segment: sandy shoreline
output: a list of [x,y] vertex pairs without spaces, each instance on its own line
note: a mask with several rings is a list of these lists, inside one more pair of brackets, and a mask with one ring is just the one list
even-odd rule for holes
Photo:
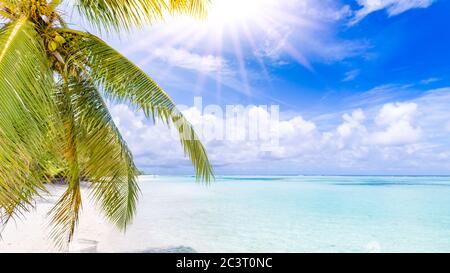
[[[52,243],[48,236],[49,232],[48,224],[49,220],[47,214],[56,202],[63,191],[67,187],[63,185],[53,185],[48,188],[52,195],[46,195],[36,200],[36,208],[13,220],[11,220],[1,233],[0,246],[0,252],[51,252],[60,251],[52,245]],[[79,228],[74,241],[66,251],[73,252],[94,252],[98,251],[98,239],[100,234],[104,232],[115,232],[108,228],[109,223],[103,219],[99,212],[87,198],[88,191],[86,185],[82,187],[83,201],[83,209],[81,214]]]
[[[73,241],[66,250],[60,250],[55,247],[49,237],[49,231],[48,224],[50,219],[47,214],[57,201],[67,187],[64,185],[53,185],[48,188],[51,195],[43,195],[43,197],[36,200],[36,208],[14,220],[11,220],[1,233],[0,246],[0,252],[185,252],[196,252],[193,248],[186,246],[170,243],[170,238],[153,233],[150,225],[147,229],[146,225],[137,231],[131,225],[126,233],[118,231],[113,224],[108,221],[97,207],[90,200],[89,195],[88,184],[82,185],[82,209],[80,216],[79,224]],[[141,218],[146,218],[145,214],[141,212]],[[158,194],[158,187],[153,188]],[[142,195],[140,202],[144,202],[143,197]],[[155,200],[155,198],[149,197],[149,200]],[[157,203],[154,208],[157,210]]]
[[86,185],[82,186],[82,191],[83,201],[79,224],[73,241],[66,250],[62,250],[55,248],[49,236],[49,229],[48,224],[50,219],[47,214],[67,187],[64,185],[53,185],[48,188],[52,195],[47,194],[36,200],[36,207],[31,211],[26,213],[15,220],[11,220],[1,233],[0,246],[0,252],[109,252],[114,251],[109,244],[112,238],[118,238],[123,237],[123,234],[116,230],[113,225],[105,219],[98,208],[89,200],[89,192]]

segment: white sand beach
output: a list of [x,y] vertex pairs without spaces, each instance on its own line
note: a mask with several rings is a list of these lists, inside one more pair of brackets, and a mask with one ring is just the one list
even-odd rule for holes
[[[36,208],[9,222],[1,233],[0,248],[0,252],[50,252],[59,251],[53,245],[49,237],[49,218],[47,214],[56,202],[64,190],[66,186],[58,185],[53,185],[48,188],[53,195],[45,195],[36,201]],[[84,185],[82,192],[85,198],[83,198],[83,208],[77,233],[74,241],[66,251],[77,252],[94,252],[98,250],[99,244],[99,239],[106,238],[111,235],[120,236],[102,216],[92,203],[88,201],[86,184]]]

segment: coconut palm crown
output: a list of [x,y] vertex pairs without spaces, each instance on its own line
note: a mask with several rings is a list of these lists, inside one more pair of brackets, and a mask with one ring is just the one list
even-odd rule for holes
[[[81,181],[88,181],[90,196],[110,220],[122,230],[129,224],[135,213],[139,190],[136,180],[138,173],[131,153],[114,123],[103,99],[129,104],[154,120],[158,120],[177,129],[185,152],[192,162],[198,179],[207,182],[214,176],[205,150],[192,127],[165,92],[143,71],[99,38],[89,33],[68,28],[60,10],[60,0],[0,0],[0,15],[3,23],[0,32],[0,218],[3,225],[11,219],[34,207],[34,200],[47,190],[46,186],[59,177],[67,182],[67,188],[49,213],[50,219],[50,235],[58,246],[64,247],[72,240],[77,224],[82,203],[80,187]],[[205,16],[207,0],[73,0],[73,6],[83,18],[101,33],[126,31],[153,22],[171,14],[184,13],[199,17]]]

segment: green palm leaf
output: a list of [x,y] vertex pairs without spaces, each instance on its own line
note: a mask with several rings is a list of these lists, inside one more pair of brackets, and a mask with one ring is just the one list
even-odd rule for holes
[[30,199],[37,194],[39,189],[44,190],[44,183],[46,179],[43,157],[48,148],[47,136],[54,118],[54,105],[52,101],[51,91],[53,87],[53,78],[40,38],[37,34],[32,23],[25,18],[21,18],[14,22],[7,25],[0,30],[0,87],[0,195],[0,213],[7,219],[18,209],[26,209],[33,204]]
[[154,119],[157,117],[168,125],[174,124],[180,135],[180,139],[186,155],[190,158],[194,166],[197,177],[202,179],[207,182],[212,178],[212,168],[204,148],[192,126],[178,110],[173,102],[165,92],[144,72],[125,57],[97,37],[87,33],[69,30],[62,30],[62,31],[79,37],[79,47],[71,60],[82,60],[84,65],[89,68],[89,74],[97,85],[103,89],[107,96],[114,100],[129,103],[143,110],[146,116]]
[[67,79],[63,79],[63,83],[55,90],[56,95],[55,97],[58,107],[58,112],[61,123],[61,141],[64,145],[64,149],[63,156],[67,164],[67,168],[64,175],[67,179],[68,185],[67,189],[50,212],[51,219],[53,226],[52,231],[50,235],[61,248],[65,246],[66,242],[70,242],[73,237],[74,231],[78,221],[81,204],[80,177],[79,155],[78,148],[80,142],[79,138],[81,126],[77,121],[78,114],[74,105],[75,90],[71,89],[68,84]]
[[61,84],[57,93],[60,117],[63,124],[61,133],[65,149],[64,156],[68,166],[65,175],[69,183],[68,188],[52,210],[50,214],[52,227],[51,236],[55,241],[56,245],[63,249],[72,239],[77,224],[81,205],[80,179],[84,179],[91,184],[92,195],[110,220],[123,230],[131,220],[134,214],[139,190],[136,180],[138,171],[133,162],[132,156],[114,123],[104,102],[94,84],[87,79],[71,77]]
[[94,200],[97,200],[105,212],[107,217],[121,229],[125,229],[126,225],[130,222],[134,214],[139,191],[136,179],[138,171],[134,164],[132,155],[117,129],[107,108],[100,94],[93,83],[87,79],[73,80],[70,85],[76,94],[75,104],[79,118],[77,122],[83,125],[81,133],[79,137],[79,148],[80,156],[84,159],[82,165],[83,174],[92,184]]

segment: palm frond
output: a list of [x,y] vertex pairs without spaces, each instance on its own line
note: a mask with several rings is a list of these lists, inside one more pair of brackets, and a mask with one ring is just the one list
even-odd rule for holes
[[80,171],[78,149],[80,130],[80,124],[77,123],[77,113],[74,105],[74,91],[67,85],[67,80],[63,80],[59,87],[55,89],[56,96],[55,97],[58,107],[60,120],[62,124],[62,140],[64,147],[63,155],[68,167],[65,174],[68,184],[68,188],[55,205],[50,212],[52,228],[51,235],[57,246],[62,247],[66,246],[72,239],[78,221],[81,204],[80,177]]
[[136,179],[138,171],[134,164],[132,155],[117,129],[102,97],[94,84],[88,79],[73,79],[70,84],[70,88],[74,90],[75,96],[74,103],[78,117],[78,123],[83,125],[79,140],[79,152],[84,161],[82,165],[83,176],[92,184],[92,196],[97,201],[104,211],[107,217],[121,229],[124,230],[133,217],[135,212],[139,189]]
[[169,8],[172,13],[179,13],[183,14],[185,13],[195,17],[202,18],[206,16],[208,7],[210,0],[170,0]]
[[0,91],[0,213],[4,222],[20,210],[26,210],[34,205],[32,200],[41,190],[45,190],[44,183],[46,177],[43,156],[48,147],[46,136],[51,129],[54,110],[51,92],[53,85],[53,76],[46,58],[46,53],[42,46],[42,42],[36,32],[32,23],[25,18],[21,18],[7,25],[0,30]]
[[99,30],[105,30],[107,31],[114,30],[118,31],[123,30],[129,30],[133,27],[141,27],[146,24],[162,20],[167,12],[172,13],[187,14],[198,17],[205,17],[209,0],[126,0],[122,1],[116,0],[77,0],[78,11],[95,27]]
[[91,184],[92,196],[97,202],[111,221],[123,230],[131,220],[135,212],[139,189],[136,181],[137,169],[133,162],[132,156],[114,123],[104,102],[95,85],[87,79],[80,77],[70,77],[56,90],[60,119],[62,124],[61,128],[62,140],[64,144],[64,159],[67,164],[66,172],[64,176],[68,183],[68,188],[51,211],[51,237],[59,248],[63,249],[73,238],[75,228],[78,222],[81,200],[80,181],[84,179]]
[[78,10],[92,25],[100,30],[105,29],[108,31],[112,29],[117,31],[123,29],[128,30],[132,27],[136,26],[138,27],[150,22],[162,18],[162,12],[164,8],[164,0],[127,0],[123,1],[113,0],[78,0]]
[[192,126],[178,109],[170,98],[149,76],[125,57],[97,37],[87,33],[69,30],[61,30],[70,33],[79,37],[79,49],[71,59],[75,61],[81,60],[89,69],[89,74],[93,80],[105,93],[110,99],[122,102],[130,103],[143,111],[147,117],[158,118],[168,125],[173,124],[179,132],[181,143],[184,149],[185,154],[189,157],[193,164],[196,172],[196,176],[204,181],[208,182],[213,176],[212,168],[204,148]]

